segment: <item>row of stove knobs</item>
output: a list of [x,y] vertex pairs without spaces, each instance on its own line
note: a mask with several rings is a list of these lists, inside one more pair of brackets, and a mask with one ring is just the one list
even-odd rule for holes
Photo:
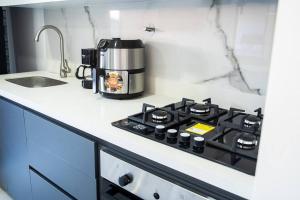
[[[179,134],[179,146],[186,148],[190,147],[192,143],[193,150],[196,152],[200,152],[203,150],[205,143],[205,141],[204,137],[199,136],[195,137],[194,136],[192,142],[191,139],[191,134],[184,132],[183,132]],[[165,126],[163,125],[157,125],[155,128],[155,137],[160,140],[166,139],[164,138],[167,137],[167,142],[171,144],[176,144],[177,142],[178,131],[175,129],[167,129],[169,130],[165,131]]]

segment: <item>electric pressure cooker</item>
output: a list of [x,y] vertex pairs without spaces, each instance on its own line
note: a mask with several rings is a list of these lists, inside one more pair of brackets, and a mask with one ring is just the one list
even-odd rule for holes
[[121,99],[133,98],[142,95],[144,91],[144,78],[145,74],[144,53],[144,46],[142,40],[122,40],[119,38],[115,38],[111,39],[101,39],[98,45],[98,63],[92,74],[93,74],[93,93],[99,93],[108,98]]

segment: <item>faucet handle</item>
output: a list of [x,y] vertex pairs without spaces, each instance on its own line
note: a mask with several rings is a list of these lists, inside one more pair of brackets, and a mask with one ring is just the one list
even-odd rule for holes
[[71,72],[71,68],[69,67],[68,62],[65,58],[64,60],[65,61],[61,63],[60,73],[60,77],[63,78],[67,77],[67,73],[70,73]]
[[66,73],[70,73],[71,71],[71,69],[68,64],[68,62],[65,58],[63,67]]

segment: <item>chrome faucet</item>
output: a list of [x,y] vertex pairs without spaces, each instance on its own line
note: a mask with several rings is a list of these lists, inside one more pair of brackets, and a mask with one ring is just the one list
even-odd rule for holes
[[61,56],[60,71],[60,77],[63,78],[67,77],[67,73],[70,73],[71,71],[70,66],[69,68],[68,63],[66,59],[65,60],[64,49],[64,41],[63,36],[61,32],[57,27],[50,25],[44,25],[36,35],[35,40],[37,43],[39,40],[40,35],[44,30],[49,29],[55,30],[58,35],[60,40],[60,52]]

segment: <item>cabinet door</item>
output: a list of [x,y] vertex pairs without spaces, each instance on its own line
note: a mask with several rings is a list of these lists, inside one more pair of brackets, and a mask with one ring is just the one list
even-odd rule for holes
[[30,171],[31,182],[32,188],[32,192],[33,200],[71,200],[71,198],[70,198],[63,193],[61,192],[44,179],[37,174],[33,171]]
[[23,109],[13,104],[6,101],[7,100],[0,99],[0,183],[3,188],[12,196],[14,200],[30,200],[31,198],[29,167],[27,153],[27,148],[24,122]]
[[31,112],[24,111],[26,132],[28,142],[29,162],[31,166],[61,188],[76,198],[81,200],[97,200],[97,191],[95,169],[95,146],[94,142],[80,136],[75,133],[68,130]]

